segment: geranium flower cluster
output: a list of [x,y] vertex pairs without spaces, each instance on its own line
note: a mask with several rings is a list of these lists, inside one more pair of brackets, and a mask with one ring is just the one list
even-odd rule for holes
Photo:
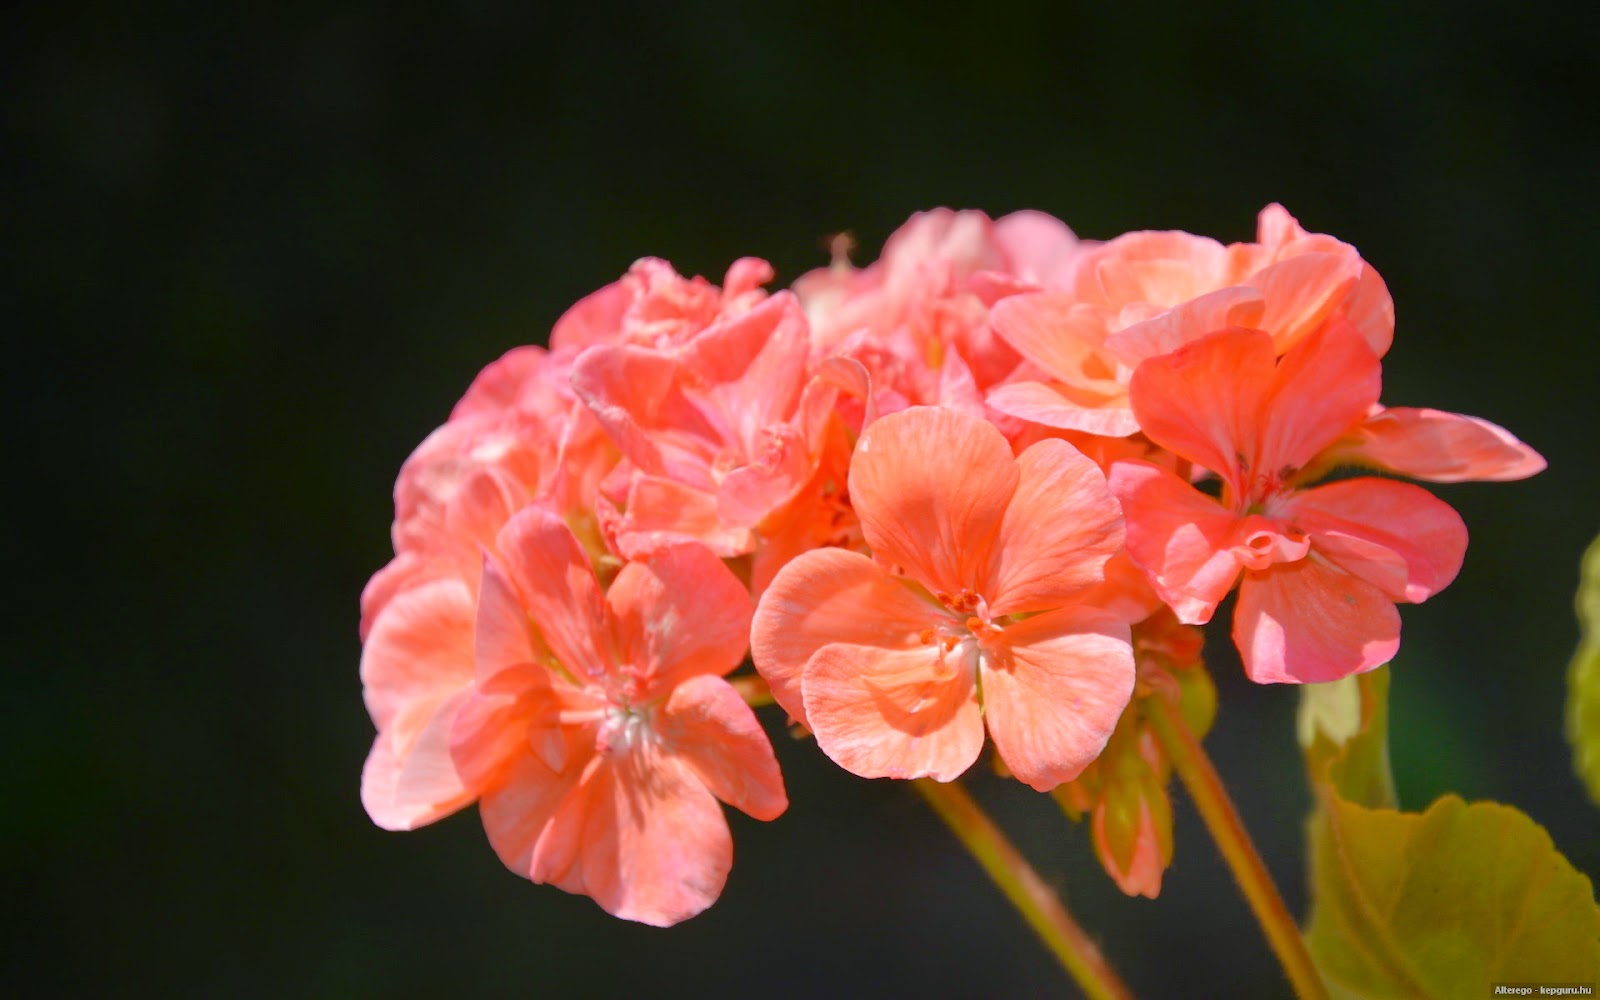
[[377,736],[362,777],[362,802],[380,827],[410,830],[476,802],[491,844],[513,872],[590,897],[615,916],[666,926],[700,912],[720,895],[733,853],[720,802],[770,820],[788,806],[774,752],[746,697],[756,686],[727,679],[748,656],[776,702],[834,762],[861,777],[956,779],[992,744],[999,769],[1092,815],[1101,859],[1126,892],[1154,895],[1172,851],[1165,762],[1139,721],[1136,695],[1182,699],[1200,655],[1199,627],[1236,588],[1233,634],[1248,676],[1259,682],[1328,682],[1387,662],[1399,645],[1398,604],[1420,602],[1449,584],[1462,564],[1467,532],[1453,509],[1398,476],[1438,482],[1524,478],[1544,461],[1500,427],[1469,416],[1380,404],[1381,360],[1394,338],[1394,307],[1380,275],[1347,243],[1306,231],[1276,204],[1261,212],[1256,240],[1228,245],[1182,232],[1138,232],[1091,244],[1048,215],[936,211],[914,216],[864,269],[841,258],[776,292],[764,261],[737,260],[718,286],[650,258],[569,309],[541,346],[519,347],[488,367],[403,466],[395,489],[394,556],[362,593],[362,682]]

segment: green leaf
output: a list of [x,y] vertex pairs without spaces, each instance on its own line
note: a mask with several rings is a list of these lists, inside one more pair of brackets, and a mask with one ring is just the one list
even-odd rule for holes
[[1592,800],[1600,805],[1600,537],[1596,537],[1583,558],[1580,585],[1575,602],[1581,630],[1580,643],[1569,668],[1566,732],[1573,749],[1575,769],[1583,781]]
[[1447,998],[1488,996],[1493,982],[1600,983],[1600,910],[1595,907],[1591,883],[1558,853],[1544,829],[1517,809],[1494,803],[1467,804],[1455,796],[1442,797],[1421,815],[1349,803],[1324,784],[1319,810],[1310,823],[1314,906],[1306,941],[1335,998]]

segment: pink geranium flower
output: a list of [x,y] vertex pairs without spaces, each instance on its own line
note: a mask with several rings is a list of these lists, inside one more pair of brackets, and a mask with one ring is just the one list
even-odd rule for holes
[[1377,404],[1381,380],[1380,359],[1358,329],[1338,318],[1298,342],[1279,361],[1273,338],[1261,330],[1232,329],[1211,333],[1168,355],[1145,362],[1133,376],[1129,394],[1141,428],[1152,441],[1221,476],[1221,498],[1210,497],[1168,470],[1140,462],[1118,463],[1110,480],[1128,519],[1128,551],[1184,623],[1203,624],[1242,576],[1233,632],[1248,676],[1259,682],[1328,681],[1375,667],[1391,659],[1399,644],[1398,603],[1419,603],[1449,584],[1460,568],[1467,540],[1465,525],[1452,509],[1417,486],[1378,478],[1356,478],[1310,486],[1335,464],[1367,464],[1430,478],[1503,478],[1533,474],[1544,461],[1504,431],[1476,419],[1431,411],[1383,411]]
[[1380,356],[1390,346],[1394,325],[1393,306],[1381,278],[1354,248],[1329,236],[1308,233],[1279,205],[1270,205],[1259,214],[1257,241],[1224,245],[1210,238],[1177,231],[1129,233],[1078,254],[1065,287],[1012,297],[995,305],[993,323],[998,335],[1032,366],[989,392],[987,402],[1002,413],[1050,427],[1123,437],[1139,430],[1127,396],[1128,379],[1143,360],[1170,352],[1195,335],[1236,325],[1269,330],[1280,354],[1336,315],[1353,325]]
[[408,587],[447,577],[461,580],[475,591],[480,567],[479,545],[489,544],[510,514],[536,497],[581,521],[591,521],[599,483],[619,457],[592,416],[573,396],[567,384],[572,357],[529,346],[514,349],[482,370],[444,423],[419,444],[403,465],[394,489],[395,519],[391,532],[396,557],[370,580],[362,595],[362,636],[366,635],[383,606]]
[[918,406],[880,419],[863,433],[850,467],[849,494],[873,558],[837,547],[807,552],[783,569],[763,596],[752,629],[753,659],[781,705],[812,729],[823,751],[859,776],[953,780],[978,758],[986,729],[1013,775],[1044,791],[1075,776],[1103,747],[1132,692],[1134,673],[1127,622],[1082,602],[1104,579],[1104,565],[1122,544],[1121,516],[1097,466],[1061,440],[1043,441],[1014,458],[1001,432],[986,422],[947,410]]
[[994,221],[980,211],[940,209],[915,214],[889,237],[877,262],[858,269],[840,254],[831,266],[802,275],[793,285],[812,325],[814,358],[848,357],[860,362],[871,376],[876,408],[885,414],[913,405],[940,405],[983,416],[982,391],[1012,373],[1020,357],[993,333],[989,309],[999,298],[1064,281],[1080,245],[1066,225],[1042,212],[1018,212]]
[[[813,378],[808,366],[810,346],[807,324],[795,298],[785,291],[770,297],[750,292],[731,300],[723,298],[721,310],[699,309],[690,323],[677,316],[653,342],[639,335],[621,336],[585,349],[574,365],[571,385],[630,463],[623,474],[605,486],[619,512],[607,518],[610,540],[624,557],[638,557],[664,545],[696,540],[724,558],[748,554],[758,546],[762,522],[792,502],[817,469],[837,389],[828,378]],[[698,302],[710,293],[682,294]]]
[[607,913],[664,927],[694,915],[718,898],[732,863],[731,838],[718,799],[761,819],[774,819],[788,804],[770,744],[751,710],[724,678],[744,657],[752,608],[748,594],[724,564],[699,545],[676,545],[624,566],[603,596],[585,553],[560,517],[533,506],[512,519],[498,537],[499,558],[486,557],[475,635],[476,682],[456,716],[448,745],[464,785],[479,795],[482,820],[496,853],[519,875],[592,897]]
[[536,498],[562,511],[598,550],[600,540],[593,512],[599,480],[618,458],[594,419],[565,386],[570,358],[523,346],[484,368],[442,426],[429,435],[405,462],[395,486],[394,559],[372,577],[361,596],[363,649],[361,673],[366,703],[378,732],[362,774],[362,801],[373,821],[387,829],[410,829],[449,814],[473,797],[449,761],[447,737],[473,675],[473,632],[484,549],[493,551],[498,533],[512,515]]

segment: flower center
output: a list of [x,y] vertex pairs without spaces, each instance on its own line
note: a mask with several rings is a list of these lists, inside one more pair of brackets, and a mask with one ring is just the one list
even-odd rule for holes
[[934,682],[951,681],[962,674],[975,679],[981,659],[989,652],[987,645],[1004,631],[991,617],[986,600],[972,591],[964,589],[954,596],[941,592],[934,595],[944,609],[934,624],[923,629],[918,636],[921,644],[932,647],[935,659]]
[[1306,533],[1291,523],[1285,523],[1260,514],[1253,514],[1241,521],[1235,532],[1232,552],[1248,570],[1262,571],[1278,563],[1294,562],[1305,558],[1310,548],[1310,541]]
[[647,708],[614,704],[606,709],[596,732],[596,750],[603,754],[617,754],[629,752],[657,739],[651,723],[651,711]]

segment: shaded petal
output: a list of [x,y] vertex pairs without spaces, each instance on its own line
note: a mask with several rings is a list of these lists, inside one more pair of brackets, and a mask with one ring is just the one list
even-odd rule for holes
[[755,715],[733,687],[722,678],[700,675],[679,683],[657,717],[656,728],[670,753],[675,754],[692,769],[707,789],[719,799],[760,820],[772,820],[784,812],[788,804],[782,777],[771,744]]
[[664,755],[635,753],[611,768],[610,801],[596,799],[609,806],[591,817],[590,834],[583,844],[583,863],[591,895],[609,914],[656,926],[669,926],[702,912],[719,898],[732,864],[733,845],[727,822],[717,801],[684,764]]
[[1227,250],[1216,240],[1179,231],[1140,231],[1125,234],[1077,256],[1074,291],[1084,299],[1119,306],[1129,303],[1149,303],[1165,310],[1218,288],[1227,263]]
[[1257,330],[1233,329],[1209,334],[1169,354],[1142,362],[1131,378],[1129,391],[1132,407],[1144,434],[1161,446],[1215,472],[1239,488],[1241,457],[1249,461],[1261,408],[1275,371],[1275,355],[1269,335]]
[[1104,563],[1124,545],[1122,511],[1098,465],[1063,440],[1044,440],[1026,449],[1017,459],[1020,480],[1006,511],[992,551],[989,585],[984,591],[995,615],[1025,613],[1060,607],[1081,592],[1104,581]]
[[1392,600],[1419,603],[1448,585],[1459,572],[1467,545],[1467,529],[1458,512],[1420,487],[1385,479],[1361,478],[1334,482],[1295,494],[1284,506],[1284,514],[1311,536],[1314,549],[1342,568],[1379,587]]
[[484,791],[480,800],[479,813],[491,845],[506,866],[520,876],[538,881],[551,881],[535,874],[534,864],[535,850],[559,808],[574,795],[581,776],[591,773],[592,767],[574,766],[562,772],[553,771],[531,753],[513,757],[495,786]]
[[700,415],[686,402],[676,386],[680,366],[674,355],[641,347],[623,345],[591,347],[576,359],[570,377],[574,393],[588,406],[611,439],[628,459],[649,474],[663,475],[669,472],[668,460],[652,433],[664,428],[685,429],[711,436]]
[[1257,471],[1266,474],[1302,468],[1346,432],[1360,423],[1381,395],[1381,365],[1377,356],[1349,323],[1336,319],[1292,348],[1279,363],[1271,392],[1261,411],[1261,429],[1255,459]]
[[1357,329],[1380,358],[1386,354],[1392,344],[1395,326],[1395,312],[1392,298],[1386,284],[1375,268],[1366,263],[1362,271],[1356,287],[1344,306],[1344,315]]
[[821,749],[836,763],[861,777],[930,778],[941,781],[955,780],[975,762],[983,746],[984,728],[973,675],[960,647],[941,662],[932,646],[894,651],[857,646],[832,645],[817,651],[805,668],[803,688],[807,719]]
[[1106,337],[1106,348],[1116,357],[1132,367],[1147,359],[1167,354],[1210,333],[1230,328],[1262,328],[1261,318],[1264,306],[1259,290],[1250,287],[1234,286],[1207,293],[1148,319],[1130,325]]
[[1217,502],[1167,470],[1142,462],[1125,461],[1114,464],[1109,481],[1111,490],[1121,502],[1126,520],[1126,534],[1129,556],[1145,572],[1155,590],[1185,624],[1206,624],[1237,578],[1242,565],[1231,551],[1236,518]]
[[721,518],[717,494],[664,478],[637,473],[630,482],[627,509],[617,527],[617,543],[622,554],[629,558],[641,558],[663,547],[691,542],[703,543],[722,557],[733,557],[750,551],[754,546],[754,536],[747,526],[727,526]]
[[753,604],[743,585],[720,559],[702,545],[688,544],[662,549],[642,562],[630,562],[619,572],[608,592],[620,662],[643,672],[646,699],[667,693],[681,681],[695,674],[725,675],[739,665],[748,647]]
[[758,446],[751,462],[730,471],[719,484],[716,500],[716,511],[721,524],[749,529],[758,526],[770,515],[793,497],[811,475],[815,464],[808,441],[800,428],[791,423],[765,427],[757,433]]
[[753,664],[768,683],[776,701],[797,721],[808,725],[801,690],[802,673],[813,654],[832,643],[900,650],[917,644],[917,634],[937,621],[939,611],[863,554],[837,548],[823,548],[804,553],[780,570],[763,594],[750,628]]
[[603,599],[585,551],[560,515],[536,505],[520,512],[499,532],[497,547],[506,578],[515,586],[519,600],[559,662],[578,678],[601,676],[609,665]]
[[469,684],[473,675],[473,597],[467,586],[459,580],[445,579],[418,585],[395,596],[378,616],[362,650],[360,673],[366,706],[378,730],[391,733],[402,752],[426,723],[437,703]]
[[481,683],[487,683],[503,670],[536,663],[543,664],[548,654],[536,633],[514,585],[489,554],[484,552],[482,578],[475,621],[474,653],[476,678]]
[[1137,419],[1120,387],[1111,395],[1064,385],[1053,386],[1038,382],[1024,381],[1002,385],[990,390],[986,400],[989,406],[1002,413],[1045,426],[1113,437],[1125,437],[1139,431]]
[[625,278],[607,285],[581,299],[567,310],[556,322],[550,334],[549,342],[552,348],[578,350],[588,346],[612,343],[620,339],[624,317],[635,296],[635,286]]
[[569,892],[588,895],[615,917],[667,927],[702,911],[719,896],[732,863],[732,844],[726,821],[713,796],[675,759],[642,749],[595,759],[543,829],[531,859],[530,875],[535,882],[549,882]]
[[1079,249],[1079,241],[1069,228],[1059,220],[1043,212],[1024,210],[1009,214],[995,221],[993,239],[1009,259],[1009,272],[1020,279],[1049,287],[1064,284],[1070,274],[1070,261]]
[[988,729],[999,754],[1015,777],[1039,791],[1046,791],[1075,778],[1102,751],[1133,691],[1135,672],[1129,625],[1097,609],[1074,607],[1044,613],[1005,627],[1003,646],[982,660],[981,677],[983,706]]
[[807,377],[806,360],[810,350],[808,330],[801,307],[791,292],[779,292],[743,314],[722,320],[699,334],[685,347],[681,359],[694,404],[719,428],[724,443],[738,443],[745,455],[753,455],[761,429],[790,420],[794,413]]
[[1393,602],[1376,587],[1315,557],[1275,566],[1265,572],[1245,574],[1236,608],[1233,633],[1247,675],[1256,683],[1303,683],[1332,681],[1388,663],[1398,649],[1400,620]]
[[1499,426],[1476,417],[1423,408],[1389,408],[1372,414],[1336,445],[1334,460],[1373,465],[1413,478],[1436,482],[1489,481],[1510,481],[1526,478],[1543,470],[1547,464],[1539,454]]
[[378,735],[362,771],[361,800],[372,822],[387,830],[410,830],[433,822],[471,803],[477,792],[463,782],[451,759],[449,736],[457,710],[471,692],[462,689],[431,708],[426,723],[404,744],[391,731]]
[[509,473],[496,467],[484,467],[468,475],[445,508],[445,525],[453,543],[467,546],[492,547],[500,530],[515,512],[528,502],[527,490]]
[[487,366],[476,376],[466,392],[452,410],[450,416],[451,421],[458,421],[482,413],[500,415],[517,404],[526,386],[537,379],[549,360],[549,354],[544,348],[534,345],[514,347]]
[[880,564],[904,568],[906,574],[935,590],[954,594],[979,582],[985,570],[989,547],[1018,481],[1018,469],[1003,435],[988,422],[939,408],[915,407],[880,418],[860,436],[850,469],[848,489],[868,542]]
[[[501,770],[515,758],[534,752],[551,771],[562,771],[592,738],[581,726],[561,726],[562,699],[550,683],[548,672],[541,667],[524,665],[500,672],[491,682],[476,686],[458,710],[450,734],[450,754],[464,784],[477,789],[499,783]],[[582,707],[590,707],[589,698],[581,698]]]
[[1059,381],[1076,384],[1083,382],[1086,359],[1098,356],[1106,333],[1106,312],[1079,305],[1074,296],[1062,293],[1041,292],[1012,296],[995,304],[990,316],[995,333],[1025,358]]
[[414,584],[431,576],[436,563],[415,550],[398,552],[389,562],[372,576],[364,587],[360,596],[361,617],[358,636],[365,643],[379,614],[396,595]]
[[1258,327],[1272,333],[1276,349],[1284,353],[1323,323],[1353,292],[1364,266],[1358,252],[1346,246],[1343,252],[1301,253],[1282,260],[1265,268],[1249,279],[1251,284],[1260,290],[1266,306]]

